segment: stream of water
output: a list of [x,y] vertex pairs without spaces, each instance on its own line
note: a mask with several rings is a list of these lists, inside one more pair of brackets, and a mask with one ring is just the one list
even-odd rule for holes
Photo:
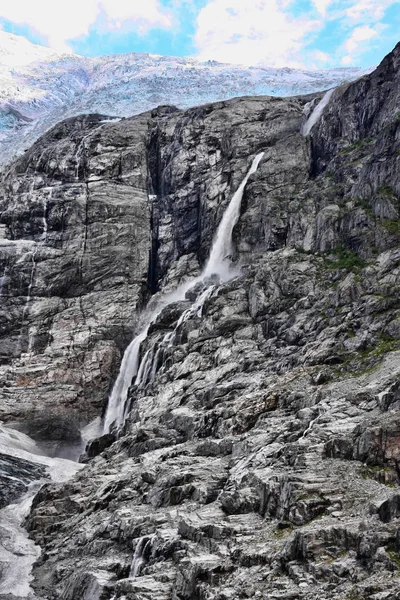
[[[169,344],[173,344],[177,331],[183,322],[195,314],[200,314],[207,299],[211,296],[215,286],[215,281],[226,282],[238,273],[233,269],[231,259],[233,251],[232,242],[232,233],[240,213],[240,207],[244,191],[249,178],[257,169],[265,152],[261,152],[255,156],[249,170],[231,200],[223,215],[214,238],[209,258],[201,274],[180,285],[175,291],[162,297],[156,302],[156,306],[147,309],[142,317],[141,322],[145,324],[137,335],[128,346],[124,354],[118,376],[110,396],[104,422],[104,432],[108,433],[114,428],[118,430],[123,426],[129,413],[127,399],[129,388],[133,382],[140,387],[144,387],[155,376],[162,348]],[[162,310],[172,303],[185,300],[187,292],[202,281],[203,285],[203,292],[181,316],[173,332],[167,334],[157,348],[153,345],[141,359],[140,352],[142,343],[146,340],[150,326],[155,321]]]
[[301,132],[303,136],[307,136],[310,132],[313,126],[317,123],[321,116],[325,108],[329,102],[332,95],[336,88],[331,88],[333,89],[328,90],[314,109],[302,127]]
[[32,566],[40,554],[40,548],[29,539],[27,531],[23,527],[23,521],[29,512],[34,496],[42,484],[50,481],[57,482],[65,481],[85,466],[71,461],[59,458],[50,458],[40,454],[41,450],[31,438],[19,432],[0,425],[0,459],[15,459],[16,463],[16,470],[15,475],[7,475],[4,471],[0,460],[0,474],[4,481],[8,479],[18,481],[18,460],[25,467],[27,461],[31,464],[40,466],[45,469],[47,477],[40,478],[31,482],[22,497],[0,510],[0,599],[14,600],[35,600],[35,595],[30,586]]

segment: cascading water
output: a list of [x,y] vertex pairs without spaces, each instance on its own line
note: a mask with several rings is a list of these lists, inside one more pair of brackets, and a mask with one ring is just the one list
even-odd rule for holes
[[4,285],[7,281],[7,266],[4,271],[3,276],[0,277],[0,298],[3,294],[3,289]]
[[[20,351],[22,349],[23,327],[27,317],[30,303],[31,301],[31,294],[35,280],[36,272],[36,256],[40,246],[46,245],[48,229],[47,216],[47,210],[48,202],[51,198],[52,194],[52,188],[49,188],[49,193],[48,198],[44,198],[42,204],[43,211],[42,218],[42,233],[40,237],[40,241],[36,243],[32,251],[30,252],[32,265],[26,299],[22,314],[22,321],[21,323],[22,327],[18,345]],[[28,337],[28,352],[31,352],[33,341],[29,332]]]
[[232,242],[232,235],[233,229],[239,218],[241,203],[245,187],[250,176],[257,171],[258,166],[265,152],[257,154],[253,162],[250,169],[234,195],[225,211],[213,242],[209,258],[203,273],[203,277],[218,273],[224,281],[232,276],[230,270],[231,264],[230,259],[233,251]]
[[134,376],[137,374],[139,366],[139,359],[140,345],[147,335],[148,326],[131,342],[125,351],[118,376],[109,399],[107,411],[104,423],[104,428],[105,432],[109,432],[112,425],[119,427],[124,423],[125,417],[126,402],[128,390]]
[[301,132],[303,136],[307,136],[310,132],[312,128],[317,122],[320,118],[325,108],[329,102],[332,95],[336,88],[331,88],[333,89],[327,91],[302,127]]
[[135,578],[139,576],[142,568],[146,563],[148,559],[152,553],[154,549],[154,543],[156,538],[155,534],[151,536],[144,536],[138,539],[135,548],[134,556],[133,558],[129,575],[129,578]]
[[207,288],[188,309],[184,311],[178,320],[176,325],[173,331],[166,334],[159,343],[154,343],[152,347],[146,352],[140,364],[135,383],[138,389],[143,389],[147,383],[151,383],[154,381],[160,357],[167,348],[173,345],[181,325],[194,316],[201,316],[203,307],[207,299],[211,296],[216,286],[212,285]]
[[[18,501],[8,505],[0,510],[1,533],[0,556],[1,573],[0,580],[0,598],[14,598],[30,600],[35,600],[36,596],[30,587],[32,565],[38,558],[40,554],[40,548],[34,544],[22,526],[24,518],[28,515],[33,498],[42,484],[50,480],[59,482],[67,480],[76,472],[85,466],[64,459],[42,456],[39,448],[31,438],[17,431],[0,426],[0,470],[2,470],[3,482],[7,479],[4,469],[8,457],[18,464],[19,460],[26,469],[26,465],[39,466],[45,469],[49,478],[39,479],[30,483],[26,492]],[[13,480],[24,479],[19,474],[17,465],[14,472],[8,479]]]
[[43,229],[41,237],[41,241],[43,244],[46,242],[48,229],[47,216],[47,212],[48,200],[50,200],[52,195],[52,189],[54,188],[50,188],[49,195],[49,197],[43,199],[43,212],[42,221]]
[[[255,173],[264,154],[262,151],[255,157],[249,170],[231,200],[223,216],[216,233],[208,261],[200,276],[196,277],[181,285],[173,292],[160,299],[153,310],[148,309],[143,315],[142,322],[148,323],[128,346],[124,354],[119,373],[110,396],[104,422],[104,432],[108,433],[114,426],[117,430],[122,427],[128,414],[127,397],[129,388],[135,377],[135,383],[139,388],[144,386],[150,381],[154,380],[160,356],[166,347],[173,344],[179,328],[187,320],[195,315],[201,316],[203,305],[213,292],[215,287],[214,275],[220,281],[227,281],[237,273],[231,269],[232,243],[232,233],[240,213],[240,207],[245,187],[250,176]],[[180,317],[173,332],[166,334],[157,348],[153,346],[148,350],[140,362],[140,349],[142,342],[146,339],[150,325],[154,322],[162,310],[170,304],[184,300],[189,289],[201,281],[206,288],[189,308]]]

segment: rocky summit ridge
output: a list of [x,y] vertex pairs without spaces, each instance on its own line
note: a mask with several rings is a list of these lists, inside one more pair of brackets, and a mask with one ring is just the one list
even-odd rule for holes
[[245,95],[269,95],[286,96],[323,90],[360,76],[369,71],[356,68],[341,68],[321,70],[302,70],[298,69],[250,67],[219,63],[215,61],[200,62],[194,59],[141,53],[134,53],[90,58],[77,55],[56,53],[48,48],[32,44],[23,37],[0,31],[0,164],[20,154],[51,127],[63,119],[83,113],[102,113],[122,117],[128,117],[150,109],[162,104],[171,104],[183,108]]
[[242,271],[226,281],[214,279],[198,310],[187,311],[205,290],[203,284],[189,288],[186,296],[165,306],[152,321],[139,353],[151,357],[151,369],[130,383],[124,427],[117,433],[113,427],[87,447],[86,466],[66,483],[45,484],[36,495],[26,525],[33,540],[42,548],[31,582],[37,598],[60,600],[234,600],[241,598],[300,600],[397,600],[400,596],[400,407],[400,43],[371,74],[335,89],[307,136],[305,123],[321,101],[321,94],[290,97],[244,97],[184,110],[163,106],[131,118],[114,121],[102,115],[76,116],[56,125],[2,173],[0,185],[1,343],[1,419],[57,453],[79,445],[82,427],[104,410],[127,344],[145,323],[150,307],[185,281],[199,275],[207,261],[215,232],[233,195],[245,177],[256,154],[264,152],[257,169],[248,179],[233,236],[232,260]]

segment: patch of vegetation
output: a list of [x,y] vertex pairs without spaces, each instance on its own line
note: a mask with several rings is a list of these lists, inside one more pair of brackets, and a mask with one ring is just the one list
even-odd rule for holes
[[274,531],[274,537],[278,539],[282,539],[288,536],[294,530],[290,529],[276,529],[278,530]]
[[382,196],[391,197],[395,196],[394,190],[389,186],[380,186],[377,190],[377,194],[381,195]]
[[339,368],[334,371],[334,376],[339,377],[343,376],[350,377],[358,377],[372,373],[377,369],[383,357],[388,353],[396,350],[400,348],[399,340],[394,339],[382,334],[379,336],[379,342],[374,346],[363,350],[359,350],[354,353],[355,355],[342,362]]
[[393,470],[388,467],[376,465],[371,466],[365,467],[363,466],[361,470],[366,469],[375,473],[386,472],[390,472]]
[[[400,219],[380,219],[379,224],[391,234],[400,234]],[[377,217],[374,213],[368,200],[364,198],[358,197],[354,199],[354,206],[361,208],[370,218],[376,219]],[[388,186],[385,186],[378,188],[377,193],[378,194],[389,197],[393,197],[395,195],[392,189]]]
[[399,344],[397,340],[390,337],[384,334],[381,334],[379,344],[374,348],[370,351],[370,356],[375,357],[380,357],[385,354],[393,351],[397,349]]
[[373,139],[371,138],[364,138],[342,149],[339,153],[339,154],[344,155],[348,154],[355,150],[359,150],[362,149],[373,141]]
[[359,197],[355,197],[357,198],[354,198],[354,203],[356,207],[362,208],[367,215],[371,217],[375,218],[375,215],[372,210],[370,203],[367,199]]
[[347,594],[345,597],[345,600],[362,600],[362,597],[360,593],[357,589],[353,587]]
[[309,493],[305,493],[300,495],[297,499],[299,501],[306,501],[310,500],[317,501],[326,500],[321,492],[311,492]]
[[333,556],[327,556],[325,559],[325,563],[328,564],[332,564],[334,561],[335,560]]
[[357,272],[366,266],[365,261],[355,252],[344,247],[341,247],[328,251],[324,256],[325,267],[329,270],[345,270],[348,272]]
[[394,219],[390,220],[385,220],[381,222],[382,227],[387,230],[390,234],[399,235],[400,235],[400,220],[398,219]]
[[292,533],[294,529],[293,524],[289,522],[285,521],[281,522],[279,522],[277,527],[275,531],[273,532],[275,537],[278,539],[281,539]]
[[380,466],[362,466],[360,470],[360,475],[362,479],[371,479],[392,488],[396,487],[394,483],[386,480],[385,474],[393,473],[394,475],[394,470],[388,467]]
[[399,552],[394,541],[390,541],[386,546],[386,551],[390,559],[396,566],[399,573],[400,573],[400,559]]
[[386,354],[386,353],[391,352],[397,349],[399,344],[398,341],[383,334],[381,334],[379,338],[379,342],[376,346],[362,350],[357,351],[358,356],[363,360],[368,359],[374,359],[379,358]]

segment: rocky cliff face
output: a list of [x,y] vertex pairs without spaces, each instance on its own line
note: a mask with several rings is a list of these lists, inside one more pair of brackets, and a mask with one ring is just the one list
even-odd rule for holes
[[[3,358],[2,418],[14,421],[29,418],[37,438],[54,417],[80,425],[102,410],[124,346],[150,294],[164,294],[201,270],[223,212],[258,151],[265,151],[258,169],[247,184],[234,237],[234,259],[242,262],[242,275],[214,287],[201,309],[176,325],[198,290],[192,290],[185,301],[168,305],[151,326],[141,352],[154,351],[153,374],[129,389],[130,415],[118,440],[97,456],[67,484],[45,485],[36,497],[28,524],[32,536],[44,551],[34,571],[37,597],[50,599],[221,600],[248,598],[395,600],[399,596],[400,502],[399,487],[400,267],[400,124],[397,101],[400,90],[400,44],[372,75],[337,89],[308,138],[299,133],[306,116],[320,98],[244,98],[184,111],[163,108],[112,124],[100,116],[71,119],[54,128],[3,175],[0,217],[6,237],[2,242]],[[164,335],[175,330],[173,344],[163,345]]]
[[[146,117],[139,117],[134,124],[105,128],[103,117],[93,116],[67,121],[49,133],[7,171],[2,179],[0,207],[3,236],[0,243],[2,271],[1,288],[2,303],[1,308],[1,419],[20,421],[29,434],[47,437],[49,432],[57,439],[66,435],[71,442],[80,435],[77,427],[101,409],[106,398],[109,384],[115,373],[119,355],[131,335],[134,309],[140,306],[145,288],[150,244],[150,227],[148,197],[146,190]],[[54,416],[60,421],[60,427],[54,427]]]

